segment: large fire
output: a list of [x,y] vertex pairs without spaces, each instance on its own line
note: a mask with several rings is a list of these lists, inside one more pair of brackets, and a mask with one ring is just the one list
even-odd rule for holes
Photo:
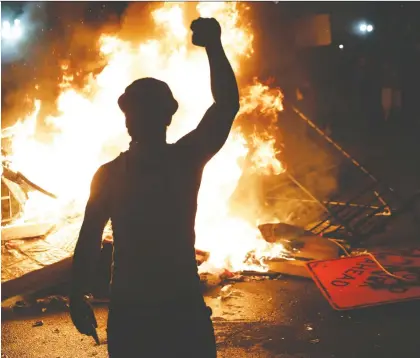
[[[62,64],[63,76],[58,104],[60,115],[48,117],[43,130],[37,125],[42,102],[35,100],[35,111],[7,130],[12,136],[12,144],[9,159],[13,169],[20,171],[37,184],[58,196],[57,200],[32,192],[24,209],[22,220],[52,220],[60,224],[59,237],[76,234],[81,222],[92,176],[100,165],[114,158],[128,147],[129,139],[122,114],[117,105],[117,98],[132,81],[141,77],[155,77],[165,81],[169,84],[180,107],[168,131],[168,141],[173,142],[196,127],[203,114],[212,102],[208,64],[205,51],[191,45],[185,4],[165,4],[152,13],[158,35],[140,43],[140,38],[122,41],[117,35],[103,34],[99,40],[101,52],[108,63],[100,74],[91,77],[83,90],[78,91],[72,87],[72,77],[67,73],[68,65]],[[263,134],[244,135],[239,125],[235,125],[225,147],[206,165],[199,197],[198,212],[196,222],[196,247],[210,252],[210,260],[200,267],[203,271],[227,268],[231,270],[254,269],[263,270],[264,266],[253,260],[253,264],[244,261],[249,253],[255,258],[278,256],[283,251],[283,246],[269,244],[263,240],[257,227],[258,218],[244,220],[238,213],[231,211],[229,201],[243,173],[243,160],[246,156],[254,171],[261,175],[281,173],[284,169],[276,157],[275,140],[270,133],[270,128]],[[223,3],[215,2],[198,4],[197,10],[201,17],[216,17],[221,24],[223,31],[222,41],[237,76],[241,81],[241,68],[253,53],[251,29],[241,23],[240,12],[248,10],[237,3]],[[257,82],[241,89],[242,105],[238,119],[257,114],[270,118],[271,123],[275,123],[277,112],[282,110],[281,92]]]

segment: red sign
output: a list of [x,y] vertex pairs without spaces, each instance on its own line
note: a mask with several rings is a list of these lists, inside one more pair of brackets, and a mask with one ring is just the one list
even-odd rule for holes
[[389,275],[374,261],[370,255],[365,255],[329,260],[308,262],[307,267],[318,287],[334,309],[343,310],[358,308],[420,298],[420,249],[409,249],[405,250],[386,250],[372,253],[375,259],[390,272],[406,280],[400,280]]

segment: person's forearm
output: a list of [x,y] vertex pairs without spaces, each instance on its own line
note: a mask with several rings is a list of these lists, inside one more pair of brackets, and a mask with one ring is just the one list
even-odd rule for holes
[[81,296],[89,293],[92,279],[94,275],[95,268],[100,254],[102,236],[97,238],[84,236],[89,234],[82,229],[79,239],[74,252],[72,271],[72,281],[71,296]]
[[205,47],[209,59],[211,82],[211,88],[214,100],[216,104],[231,106],[235,108],[239,106],[239,97],[238,88],[234,72],[227,58],[221,42],[219,40],[210,46]]

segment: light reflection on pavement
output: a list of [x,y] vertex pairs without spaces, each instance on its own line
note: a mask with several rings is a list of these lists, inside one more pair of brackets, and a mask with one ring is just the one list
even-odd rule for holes
[[[420,322],[414,312],[420,312],[419,301],[397,305],[392,305],[352,312],[333,311],[311,280],[289,278],[291,279],[235,283],[231,286],[232,294],[226,299],[219,299],[219,288],[206,293],[206,300],[213,310],[213,319],[217,340],[219,357],[333,358],[369,358],[377,356],[381,358],[403,356],[409,358],[417,358],[420,347],[418,337]],[[2,357],[17,358],[50,358],[107,357],[106,348],[106,325],[107,311],[106,307],[95,307],[99,327],[98,332],[102,345],[97,348],[92,339],[80,335],[73,327],[68,313],[45,313],[36,317],[21,317],[2,315]],[[43,327],[31,327],[36,320],[43,320]]]

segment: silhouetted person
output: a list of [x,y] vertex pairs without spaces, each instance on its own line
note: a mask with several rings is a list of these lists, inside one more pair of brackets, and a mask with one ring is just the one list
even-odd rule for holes
[[118,102],[126,117],[126,125],[132,140],[128,151],[120,154],[116,159],[100,167],[92,180],[91,191],[74,256],[73,271],[74,278],[70,306],[73,323],[81,333],[90,335],[96,322],[91,308],[84,298],[89,291],[89,284],[101,246],[102,233],[107,221],[111,219],[114,238],[113,269],[108,324],[108,350],[111,357],[216,357],[216,349],[210,309],[206,306],[200,288],[200,283],[195,256],[195,233],[194,229],[198,193],[204,166],[221,149],[228,137],[234,119],[239,109],[239,96],[235,76],[222,47],[220,26],[216,20],[200,18],[191,24],[193,44],[206,48],[211,72],[211,85],[214,103],[207,111],[197,128],[173,144],[166,144],[166,131],[178,106],[167,84],[152,78],[139,79],[128,86]]

